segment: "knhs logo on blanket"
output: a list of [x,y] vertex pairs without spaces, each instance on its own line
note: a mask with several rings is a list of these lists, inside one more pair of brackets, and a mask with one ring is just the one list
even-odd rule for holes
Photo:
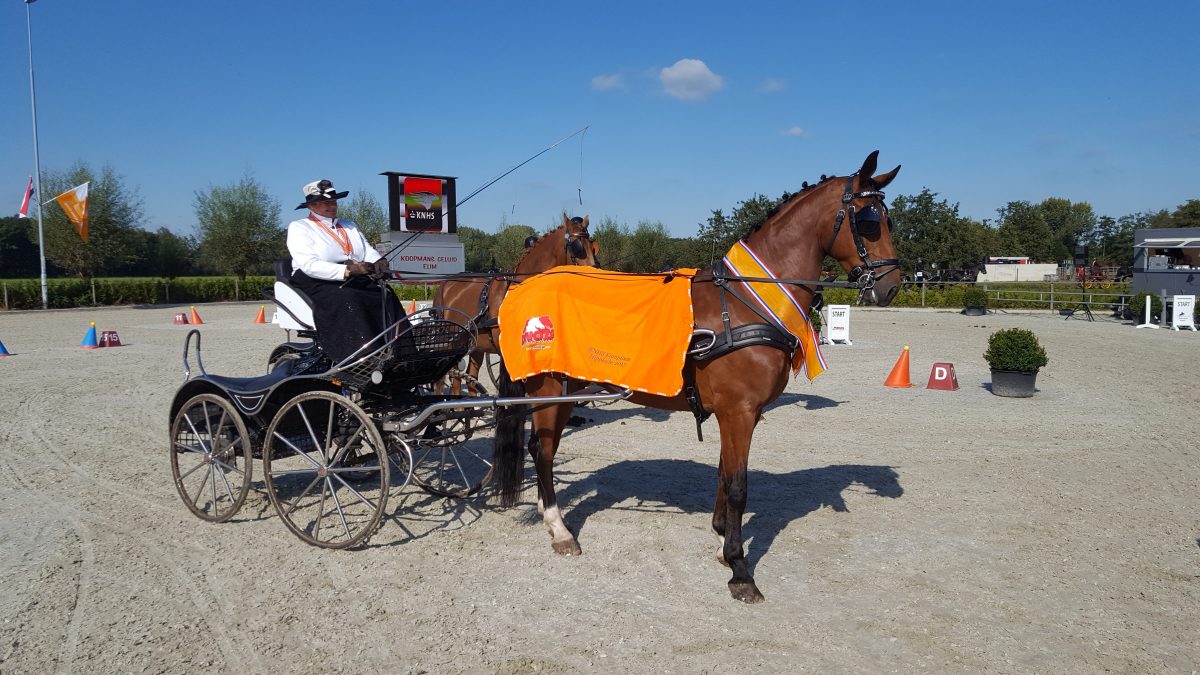
[[527,349],[549,349],[549,343],[554,341],[554,326],[549,316],[544,315],[530,318],[526,323],[521,338],[521,344]]

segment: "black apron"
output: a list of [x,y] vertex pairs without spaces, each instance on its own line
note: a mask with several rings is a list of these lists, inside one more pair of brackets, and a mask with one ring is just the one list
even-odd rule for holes
[[349,356],[380,334],[388,326],[406,316],[402,305],[390,288],[380,286],[368,277],[355,276],[345,281],[330,281],[312,278],[297,269],[291,276],[291,283],[310,297],[313,302],[313,314],[318,341],[325,352],[335,364]]

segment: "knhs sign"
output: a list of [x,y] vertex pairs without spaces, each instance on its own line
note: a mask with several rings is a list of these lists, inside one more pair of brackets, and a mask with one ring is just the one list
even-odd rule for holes
[[383,172],[388,181],[389,221],[389,231],[425,233],[443,233],[448,234],[456,232],[456,177],[393,172]]

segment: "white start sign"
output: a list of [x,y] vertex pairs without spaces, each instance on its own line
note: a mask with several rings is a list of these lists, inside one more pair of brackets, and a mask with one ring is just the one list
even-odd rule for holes
[[1179,330],[1185,328],[1194,331],[1196,330],[1194,318],[1196,299],[1196,295],[1173,295],[1173,311],[1172,330]]
[[825,309],[825,320],[823,324],[823,332],[827,344],[841,343],[852,345],[849,332],[850,318],[850,305],[828,305]]

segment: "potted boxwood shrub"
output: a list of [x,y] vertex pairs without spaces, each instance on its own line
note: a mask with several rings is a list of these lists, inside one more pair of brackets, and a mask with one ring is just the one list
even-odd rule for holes
[[1047,354],[1032,331],[1019,328],[1009,328],[996,331],[989,337],[987,350],[983,355],[991,368],[992,376],[992,393],[1000,396],[1011,397],[1030,397],[1034,394],[1036,377],[1039,369],[1048,363]]
[[965,289],[963,295],[963,300],[964,308],[962,313],[969,316],[978,316],[987,314],[988,298],[985,290],[972,286]]

